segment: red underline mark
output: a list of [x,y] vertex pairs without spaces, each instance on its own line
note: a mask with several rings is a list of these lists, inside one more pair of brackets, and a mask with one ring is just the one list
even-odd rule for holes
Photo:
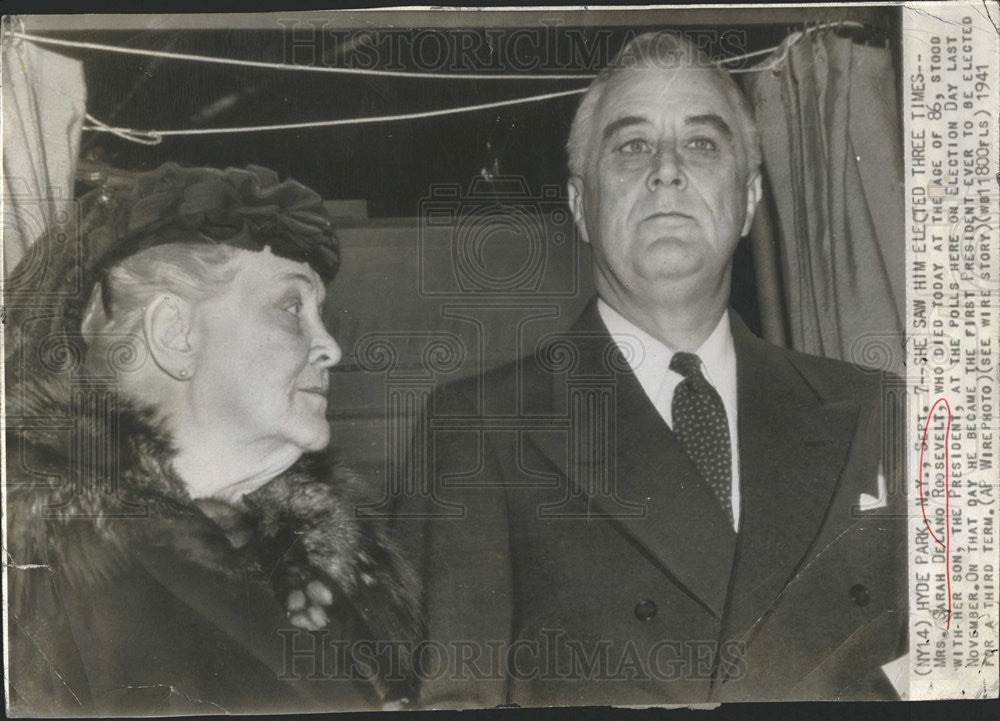
[[[950,629],[950,623],[952,611],[951,573],[950,568],[950,458],[949,449],[952,412],[948,401],[944,398],[940,398],[935,401],[928,414],[923,434],[920,450],[918,485],[920,496],[920,504],[924,523],[931,536],[938,545],[945,549],[947,594],[947,613],[946,630]],[[931,419],[939,403],[944,403],[948,415],[945,436],[945,535],[944,542],[936,535],[927,518],[923,488],[923,459],[927,435]]]

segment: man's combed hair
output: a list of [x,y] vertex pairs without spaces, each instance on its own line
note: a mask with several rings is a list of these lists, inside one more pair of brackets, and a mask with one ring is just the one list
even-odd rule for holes
[[721,80],[741,119],[740,133],[747,155],[748,168],[752,170],[759,167],[761,160],[758,133],[751,108],[744,94],[726,71],[722,69],[693,43],[676,32],[657,31],[641,34],[625,44],[610,64],[603,68],[584,94],[573,120],[567,144],[569,170],[572,175],[583,176],[593,138],[593,119],[609,80],[633,68],[659,68],[668,69],[691,67],[711,71]]

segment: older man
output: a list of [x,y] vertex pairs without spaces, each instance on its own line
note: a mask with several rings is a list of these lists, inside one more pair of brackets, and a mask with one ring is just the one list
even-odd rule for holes
[[890,698],[895,695],[881,667],[906,652],[905,513],[880,474],[880,377],[844,363],[784,350],[755,338],[728,307],[733,252],[750,225],[762,191],[756,130],[746,101],[731,79],[675,34],[646,34],[632,41],[588,89],[574,120],[569,141],[569,201],[582,239],[591,245],[597,296],[568,333],[511,366],[440,390],[431,409],[436,418],[473,418],[468,430],[439,434],[433,450],[434,503],[462,510],[459,518],[435,517],[413,526],[427,587],[425,603],[436,657],[425,673],[424,703],[431,705],[647,704],[720,700]]

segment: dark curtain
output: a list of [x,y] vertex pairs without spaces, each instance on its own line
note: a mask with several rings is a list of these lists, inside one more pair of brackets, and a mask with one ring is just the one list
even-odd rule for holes
[[753,229],[752,240],[762,331],[769,340],[797,350],[901,372],[903,355],[904,283],[904,182],[896,83],[889,49],[860,45],[829,31],[789,40],[761,65],[764,69],[744,75],[747,92],[754,107],[760,134],[769,196]]

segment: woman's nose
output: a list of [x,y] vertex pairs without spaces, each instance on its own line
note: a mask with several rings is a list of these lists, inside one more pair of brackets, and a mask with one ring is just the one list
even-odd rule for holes
[[310,362],[322,368],[329,368],[338,364],[342,357],[342,351],[339,345],[329,332],[321,325],[314,340],[310,353]]
[[661,146],[653,156],[653,166],[648,178],[648,187],[652,192],[663,185],[670,186],[680,189],[685,188],[687,183],[686,176],[679,156],[675,148],[671,146]]

